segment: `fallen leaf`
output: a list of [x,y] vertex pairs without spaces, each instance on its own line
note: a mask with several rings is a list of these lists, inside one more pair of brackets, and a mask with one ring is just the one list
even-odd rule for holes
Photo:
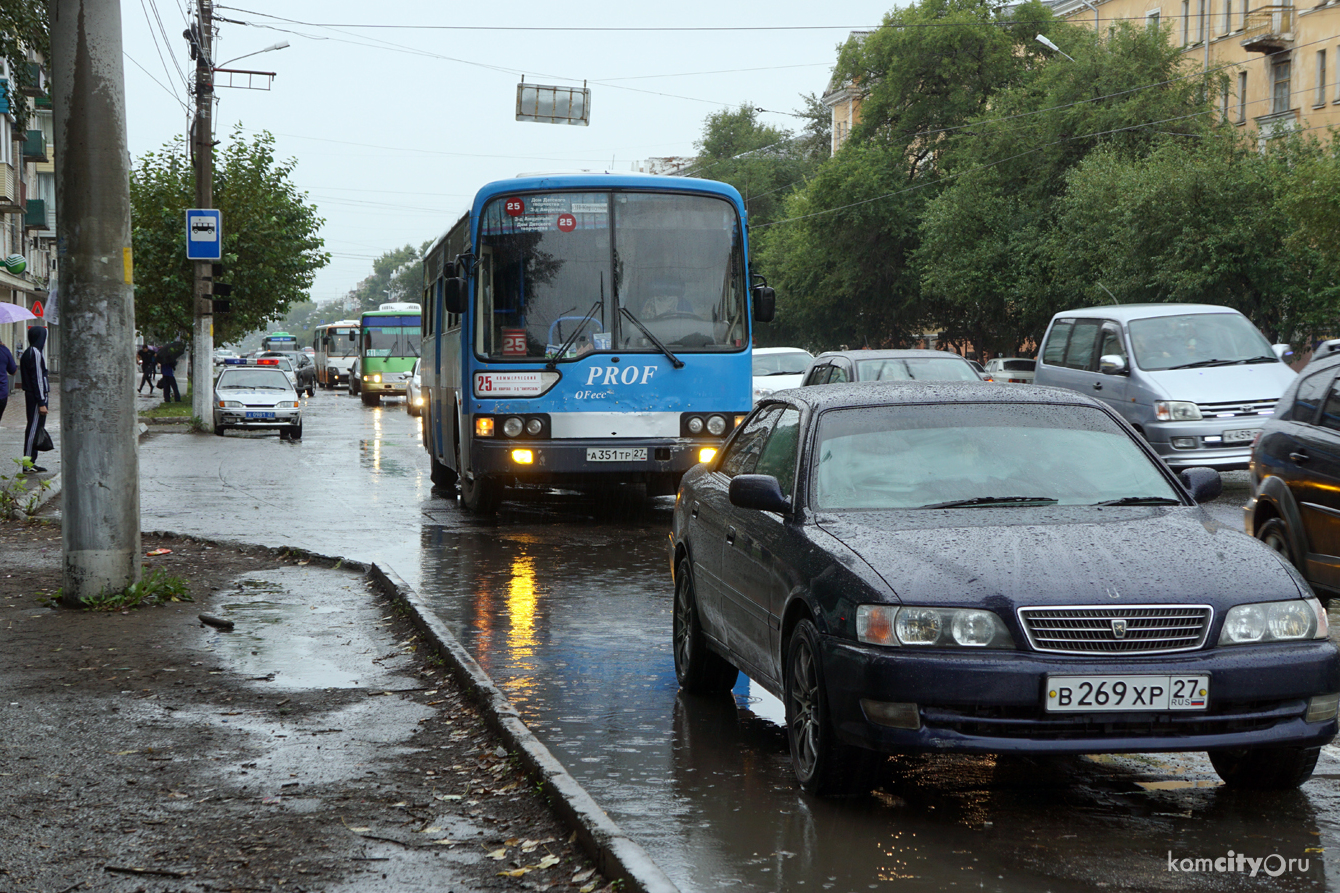
[[517,838],[511,838],[504,841],[504,845],[509,846],[516,846],[522,843],[521,839]]
[[146,553],[146,557],[153,557],[167,554],[171,554],[172,550],[165,548],[161,548],[150,551]]
[[121,751],[116,753],[117,756],[124,755],[130,755],[140,753],[136,750],[127,750],[125,751]]
[[504,876],[516,878],[521,877],[528,873],[531,869],[528,867],[524,867],[516,869],[499,871],[498,876]]
[[507,849],[504,847],[487,853],[488,857],[496,861],[499,861],[507,857]]
[[579,888],[579,893],[592,893],[595,889],[597,884],[593,881]]
[[443,801],[458,801],[463,799],[463,795],[434,795],[436,799]]
[[432,842],[439,845],[455,845],[457,841],[447,838],[443,838]]
[[370,827],[358,826],[360,827],[347,827],[351,832],[360,833],[366,833],[372,830]]
[[571,883],[576,884],[580,884],[590,879],[593,875],[595,871],[594,867],[575,873],[571,879]]
[[559,857],[551,854],[546,856],[535,866],[540,869],[546,869],[558,864],[560,860]]
[[435,833],[440,833],[442,828],[434,826],[422,829],[418,833],[426,834]]

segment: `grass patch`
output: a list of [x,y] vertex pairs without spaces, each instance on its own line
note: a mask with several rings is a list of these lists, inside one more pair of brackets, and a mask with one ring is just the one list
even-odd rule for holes
[[188,381],[188,389],[183,393],[181,401],[172,403],[158,402],[151,408],[138,413],[140,418],[189,418],[193,417],[192,404],[192,387]]
[[[167,573],[163,568],[148,572],[139,582],[118,591],[106,591],[82,603],[82,610],[99,611],[119,611],[138,607],[162,605],[174,602],[193,602],[186,579]],[[53,606],[63,604],[63,590],[58,590],[50,601]]]

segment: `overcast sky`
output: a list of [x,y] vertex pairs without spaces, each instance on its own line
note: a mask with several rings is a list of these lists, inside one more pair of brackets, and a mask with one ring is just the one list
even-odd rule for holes
[[[801,93],[823,94],[837,50],[849,30],[878,25],[890,5],[886,0],[844,0],[823,4],[784,1],[743,4],[689,0],[656,6],[595,0],[568,4],[530,0],[471,4],[400,0],[372,3],[337,0],[229,0],[215,9],[219,27],[216,65],[277,72],[270,91],[219,88],[215,132],[222,137],[238,122],[247,130],[274,133],[280,158],[297,158],[296,183],[320,209],[331,264],[318,273],[311,295],[319,304],[340,297],[370,272],[372,260],[388,249],[437,237],[467,210],[472,196],[486,182],[523,173],[592,170],[625,171],[649,157],[693,155],[707,114],[746,102],[766,110],[764,123],[797,130]],[[186,131],[188,94],[184,80],[193,70],[182,34],[193,0],[127,0],[122,5],[130,151],[133,159]],[[515,122],[516,86],[524,74],[526,81],[568,86],[586,80],[592,91],[590,127]],[[561,31],[565,28],[729,28],[753,30]],[[227,62],[287,39],[289,48]],[[481,30],[448,30],[432,26],[473,26]]]

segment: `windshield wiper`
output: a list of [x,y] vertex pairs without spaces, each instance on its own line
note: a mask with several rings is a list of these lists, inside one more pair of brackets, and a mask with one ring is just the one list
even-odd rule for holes
[[1103,501],[1092,504],[1098,506],[1146,505],[1182,505],[1181,501],[1177,499],[1163,496],[1128,496],[1121,498]]
[[573,332],[554,356],[549,358],[545,368],[551,371],[555,370],[558,359],[564,356],[580,334],[584,331],[586,324],[591,320],[598,309],[603,307],[603,274],[602,272],[601,287],[601,296],[593,305]]
[[928,509],[993,505],[1041,505],[1057,503],[1057,499],[1043,496],[984,496],[958,500],[949,501],[919,506],[923,509]]
[[1200,361],[1169,367],[1167,368],[1176,370],[1229,365],[1237,364],[1243,361],[1236,360],[1214,359],[1208,359]]
[[630,311],[626,307],[620,306],[620,312],[630,320],[654,346],[658,348],[671,362],[673,367],[677,369],[684,366],[683,361],[677,358],[673,352],[662,342]]
[[783,375],[799,375],[803,374],[805,370],[795,371],[796,372],[788,371],[779,371],[770,373],[766,373],[764,377]]
[[1238,361],[1239,364],[1255,364],[1280,362],[1279,358],[1273,355],[1262,355]]

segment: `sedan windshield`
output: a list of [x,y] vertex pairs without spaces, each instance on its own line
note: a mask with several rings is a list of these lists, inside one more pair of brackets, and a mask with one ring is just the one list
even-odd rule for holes
[[1128,434],[1099,408],[1029,404],[963,404],[865,407],[828,410],[820,418],[813,473],[813,502],[815,509],[915,509],[948,507],[981,510],[990,506],[1132,504],[1181,504],[1180,496]]
[[748,339],[743,236],[735,210],[728,201],[712,196],[619,192],[520,194],[491,201],[482,211],[476,268],[475,353],[490,360],[570,360],[594,350],[653,352],[736,351],[742,349]]
[[752,376],[757,377],[776,375],[799,375],[804,373],[813,359],[812,355],[805,351],[798,351],[765,354],[755,353],[752,362]]
[[857,380],[862,381],[895,381],[918,380],[945,381],[980,381],[979,377],[966,360],[952,358],[924,357],[906,357],[863,360],[857,360]]
[[248,389],[257,388],[266,389],[275,388],[283,390],[290,390],[291,386],[287,377],[281,372],[268,369],[242,369],[225,371],[220,376],[216,384],[216,390],[235,389]]
[[1199,313],[1131,320],[1128,325],[1133,350],[1138,367],[1149,371],[1278,361],[1270,344],[1247,318],[1235,313]]

